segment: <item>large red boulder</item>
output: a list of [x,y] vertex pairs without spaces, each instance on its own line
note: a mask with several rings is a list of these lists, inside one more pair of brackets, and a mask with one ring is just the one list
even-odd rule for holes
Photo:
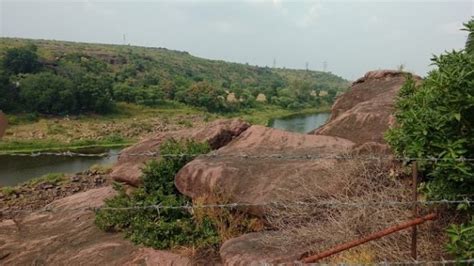
[[[358,144],[362,144],[366,142],[384,143],[384,133],[394,121],[393,115],[396,96],[406,80],[407,73],[398,71],[388,70],[370,71],[363,77],[354,82],[350,90],[339,97],[333,105],[329,122],[313,132],[313,134],[335,136],[348,139]],[[422,79],[417,76],[413,76],[417,81]]]
[[[189,163],[179,171],[175,179],[175,184],[179,191],[193,199],[215,193],[224,194],[229,202],[254,204],[259,205],[271,202],[278,193],[282,193],[286,190],[293,190],[302,188],[296,181],[300,176],[310,178],[313,182],[317,182],[329,191],[338,187],[337,177],[331,174],[329,170],[338,161],[332,157],[347,153],[354,145],[351,141],[335,137],[294,133],[260,126],[252,126],[230,143],[216,151],[212,156],[201,156]],[[261,215],[262,211],[261,205],[249,208],[254,214]],[[322,157],[325,159],[319,159],[315,157]]]
[[52,210],[48,212],[33,212],[19,219],[0,221],[0,265],[7,265],[191,265],[191,259],[169,252],[156,250],[133,245],[130,241],[124,239],[122,234],[113,234],[104,232],[98,229],[94,224],[95,213],[89,207],[94,208],[102,206],[104,199],[111,197],[116,193],[110,186],[94,189],[61,199],[55,201],[48,206]]
[[202,127],[159,133],[123,150],[120,155],[117,162],[113,168],[111,175],[114,180],[127,183],[134,186],[141,185],[141,169],[144,163],[153,158],[157,158],[157,155],[151,155],[159,151],[159,147],[164,141],[172,138],[177,139],[192,139],[201,142],[207,141],[210,145],[212,149],[217,149],[225,145],[248,128],[249,124],[239,119],[231,120],[217,120]]

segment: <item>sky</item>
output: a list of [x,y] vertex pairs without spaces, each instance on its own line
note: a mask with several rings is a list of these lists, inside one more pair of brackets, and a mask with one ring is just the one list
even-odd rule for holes
[[326,64],[326,70],[353,81],[371,69],[393,69],[403,64],[407,70],[423,76],[432,68],[430,58],[447,50],[462,49],[468,33],[459,30],[474,14],[474,1],[407,1],[308,1],[258,0],[225,1],[209,0],[139,1],[109,0],[58,1],[45,0],[0,0],[0,33],[2,37],[13,37],[121,44],[125,43],[133,45],[159,47],[188,52],[199,57],[264,66],[273,66],[302,69],[308,64],[309,69],[322,70]]

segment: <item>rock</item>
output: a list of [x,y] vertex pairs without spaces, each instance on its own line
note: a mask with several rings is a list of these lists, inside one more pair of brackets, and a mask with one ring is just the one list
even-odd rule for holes
[[282,264],[291,265],[302,257],[306,251],[304,247],[289,247],[287,243],[279,243],[275,240],[273,240],[270,246],[262,239],[272,234],[278,234],[278,232],[266,232],[250,233],[229,240],[223,243],[220,249],[220,255],[224,265],[272,265]]
[[114,195],[115,191],[110,187],[104,187],[76,194],[53,202],[47,206],[53,210],[49,212],[33,212],[20,219],[0,221],[0,246],[1,254],[7,254],[0,261],[1,265],[138,265],[190,265],[190,260],[179,255],[164,251],[158,251],[133,245],[130,241],[125,240],[122,234],[115,234],[102,232],[94,224],[94,212],[86,209],[88,207],[100,207],[105,199]]
[[71,182],[79,182],[81,179],[81,177],[77,175],[75,175],[70,178]]
[[[393,115],[395,98],[406,79],[406,73],[397,71],[387,70],[369,72],[362,78],[354,82],[350,90],[342,95],[338,97],[332,108],[331,117],[328,123],[309,134],[335,136],[348,139],[358,144],[369,142],[385,143],[383,136],[385,132],[394,121]],[[413,76],[416,80],[420,81],[421,77]]]
[[[238,203],[263,204],[271,202],[278,194],[283,193],[287,190],[296,190],[301,188],[295,181],[300,178],[309,178],[321,184],[321,186],[329,192],[338,187],[337,176],[333,176],[328,170],[338,161],[334,159],[306,159],[307,155],[327,157],[332,157],[339,154],[349,152],[354,145],[351,141],[335,137],[294,133],[258,126],[252,126],[233,141],[215,152],[216,156],[201,156],[189,163],[178,172],[175,179],[176,186],[180,192],[194,199],[217,192],[226,196],[229,202]],[[249,211],[257,215],[262,215],[262,207],[252,207]],[[281,155],[282,159],[274,155]]]
[[250,124],[238,119],[231,120],[217,120],[203,127],[190,129],[159,133],[136,144],[124,150],[119,157],[117,163],[112,170],[111,176],[114,180],[127,183],[134,186],[138,186],[141,182],[141,168],[144,162],[155,157],[144,155],[135,155],[151,152],[159,152],[159,147],[165,140],[173,138],[178,139],[193,139],[197,141],[208,141],[212,149],[217,149],[225,145],[248,128]]

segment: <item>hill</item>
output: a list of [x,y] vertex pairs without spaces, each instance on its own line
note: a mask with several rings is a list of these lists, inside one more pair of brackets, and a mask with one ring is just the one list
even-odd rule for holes
[[[92,90],[87,88],[75,88],[75,83],[90,84],[94,87],[101,87],[101,92],[109,91],[101,102],[87,103],[74,103],[78,108],[57,107],[53,108],[44,108],[38,107],[34,110],[28,105],[25,111],[37,111],[41,113],[78,113],[86,111],[99,112],[107,111],[108,108],[95,108],[98,103],[102,106],[110,104],[104,99],[111,98],[115,102],[126,102],[152,106],[160,105],[165,101],[176,101],[195,106],[204,107],[213,112],[229,112],[256,105],[257,98],[261,101],[287,108],[295,109],[318,106],[331,103],[336,95],[348,87],[348,81],[333,74],[324,72],[263,67],[205,59],[193,56],[187,52],[175,51],[164,48],[156,48],[121,45],[79,43],[60,41],[1,38],[0,53],[3,69],[3,83],[20,81],[20,91],[23,84],[27,87],[42,80],[50,84],[53,77],[48,76],[35,79],[27,76],[45,72],[49,72],[72,81],[71,89],[73,96],[88,97],[77,90]],[[28,49],[37,55],[37,67],[30,71],[17,71],[11,63],[19,58],[12,58],[12,50],[16,52],[16,57],[21,57],[21,53]],[[0,109],[18,109],[18,106],[8,106],[0,100]],[[88,76],[86,80],[74,81],[78,77]],[[31,90],[38,90],[37,86],[32,86]],[[57,83],[67,82],[57,79]],[[29,102],[22,99],[15,99],[20,101]],[[259,93],[265,95],[258,97]],[[231,98],[228,93],[233,93]]]

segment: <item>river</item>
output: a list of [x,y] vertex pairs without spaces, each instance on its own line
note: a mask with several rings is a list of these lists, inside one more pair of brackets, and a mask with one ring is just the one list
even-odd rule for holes
[[94,164],[109,165],[113,164],[117,159],[117,154],[121,149],[111,149],[107,150],[101,149],[94,149],[92,150],[79,151],[86,153],[108,153],[108,157],[86,157],[60,156],[42,155],[33,157],[29,156],[0,155],[0,186],[9,186],[16,185],[37,177],[50,173],[74,173],[81,172],[88,169]]
[[281,129],[287,131],[297,132],[302,133],[307,133],[323,125],[330,117],[330,113],[317,113],[313,114],[299,115],[294,115],[286,117],[272,119],[267,126],[274,128]]
[[[74,173],[81,172],[88,169],[95,164],[110,165],[116,162],[118,153],[121,149],[111,149],[109,150],[99,149],[80,151],[86,153],[102,153],[107,152],[109,156],[105,157],[82,157],[60,156],[53,156],[43,155],[34,157],[24,156],[0,155],[0,186],[9,186],[16,185],[37,177],[50,173]],[[272,119],[269,123],[269,127],[281,129],[294,132],[306,133],[319,127],[328,120],[330,113],[315,113],[317,114],[299,115]]]

